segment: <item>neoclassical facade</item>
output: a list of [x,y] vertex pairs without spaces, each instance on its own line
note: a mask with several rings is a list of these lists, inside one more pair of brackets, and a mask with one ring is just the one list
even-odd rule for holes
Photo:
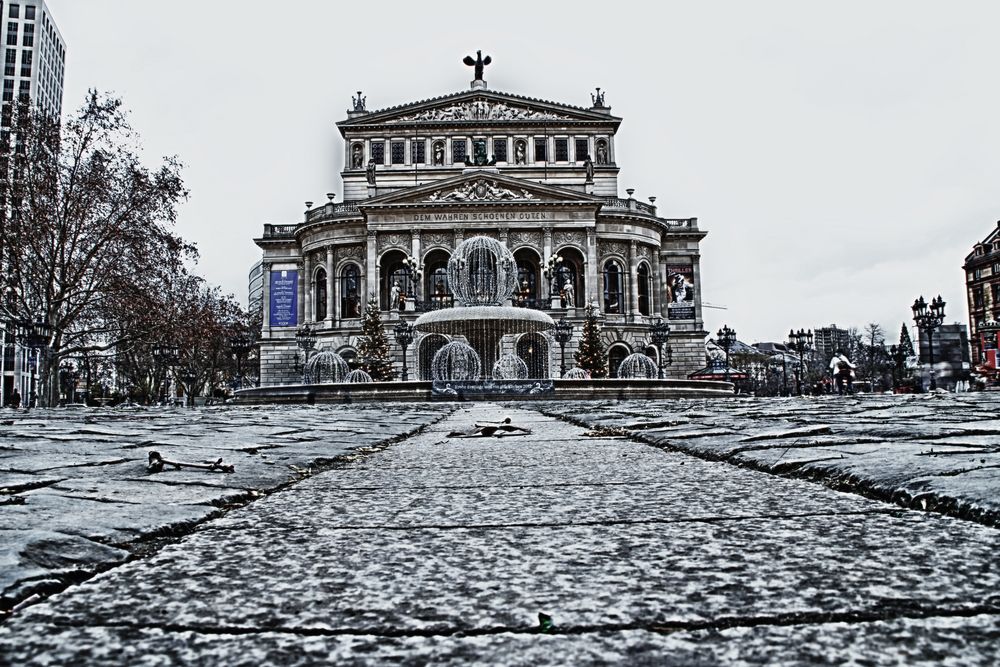
[[[566,345],[567,367],[571,367],[587,303],[599,309],[612,372],[626,355],[642,351],[656,359],[658,351],[650,342],[649,325],[659,318],[669,322],[671,363],[665,366],[667,377],[682,378],[705,365],[698,244],[705,235],[694,218],[660,218],[654,205],[619,193],[615,138],[622,120],[612,115],[599,88],[591,97],[591,107],[578,107],[488,90],[484,80],[476,79],[470,90],[369,112],[360,92],[346,118],[337,124],[344,141],[343,203],[330,193],[326,204],[308,206],[300,223],[264,225],[264,235],[254,240],[263,250],[263,326],[261,342],[261,382],[264,386],[299,382],[301,357],[294,338],[298,327],[308,323],[316,333],[318,350],[334,350],[349,360],[355,359],[365,301],[377,299],[392,342],[391,326],[400,319],[411,321],[427,310],[453,307],[446,267],[452,250],[465,239],[479,235],[499,240],[513,252],[518,267],[518,287],[510,305],[545,310],[555,319],[565,318],[576,325],[574,338]],[[532,377],[559,377],[560,349],[549,334],[532,333],[514,342],[514,349],[528,364]],[[429,379],[432,355],[449,340],[439,333],[418,337],[406,351],[411,379]],[[402,350],[396,346],[397,364],[402,365]]]

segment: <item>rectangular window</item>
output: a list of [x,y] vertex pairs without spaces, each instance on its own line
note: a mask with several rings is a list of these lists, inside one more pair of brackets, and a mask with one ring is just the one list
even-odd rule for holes
[[993,293],[993,301],[994,305],[1000,305],[1000,283],[996,283],[992,285]]
[[981,279],[983,271],[982,268],[977,268],[975,269],[974,270],[974,279],[977,280]]
[[7,28],[8,32],[7,39],[7,45],[17,45],[18,28],[18,24],[15,22],[8,22]]
[[456,138],[452,140],[452,160],[453,164],[464,164],[467,156],[467,151],[466,140],[463,138]]
[[587,157],[589,153],[588,143],[587,139],[578,139],[575,140],[575,162],[583,162]]
[[413,140],[411,143],[411,162],[414,164],[424,164],[426,159],[425,146],[425,140]]
[[7,50],[5,58],[5,61],[7,64],[14,65],[16,61],[17,51],[15,50]]
[[3,87],[3,101],[12,101],[14,96],[14,81],[10,79],[5,79]]
[[22,51],[21,66],[21,77],[30,77],[31,73],[32,57],[32,51],[26,50]]
[[385,145],[383,141],[372,141],[370,148],[370,157],[377,165],[385,165],[385,157],[384,155]]
[[35,20],[35,12],[36,8],[33,6],[25,6],[25,20]]
[[29,47],[33,46],[33,35],[29,34],[25,34],[22,42],[22,46]]
[[34,28],[35,28],[34,24],[25,24],[24,27],[24,33],[33,35],[34,33]]
[[9,18],[19,18],[19,4],[10,4],[9,7]]
[[984,307],[984,293],[982,287],[977,287],[973,289],[973,302],[974,308],[979,309]]
[[493,154],[497,162],[508,162],[507,151],[507,140],[504,138],[493,138]]
[[558,162],[568,162],[569,160],[568,139],[562,138],[557,138],[555,141],[555,160]]
[[992,275],[995,276],[1000,275],[1000,263],[993,263],[992,268]]
[[405,163],[405,143],[402,141],[394,141],[390,143],[391,160],[391,164],[396,165],[401,165]]
[[545,162],[547,159],[547,141],[543,138],[536,138],[534,142],[534,157],[536,162]]

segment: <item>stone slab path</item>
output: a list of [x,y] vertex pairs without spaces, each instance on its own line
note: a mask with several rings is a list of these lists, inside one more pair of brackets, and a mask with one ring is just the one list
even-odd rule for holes
[[[726,664],[993,665],[1000,660],[1000,531],[980,524],[894,506],[796,479],[786,479],[621,438],[584,436],[585,429],[530,410],[475,403],[389,447],[301,481],[208,523],[147,558],[123,564],[18,613],[0,628],[0,657],[12,664],[381,664]],[[448,438],[447,432],[506,415],[534,433],[501,438]],[[552,616],[553,632],[540,631],[539,613]]]

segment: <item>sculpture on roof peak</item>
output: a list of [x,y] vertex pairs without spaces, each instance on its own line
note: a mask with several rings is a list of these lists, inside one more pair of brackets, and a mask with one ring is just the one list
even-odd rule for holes
[[474,67],[475,80],[479,81],[483,79],[484,67],[491,64],[492,60],[490,56],[482,57],[480,50],[477,50],[477,56],[475,60],[470,56],[466,56],[462,62],[468,66]]

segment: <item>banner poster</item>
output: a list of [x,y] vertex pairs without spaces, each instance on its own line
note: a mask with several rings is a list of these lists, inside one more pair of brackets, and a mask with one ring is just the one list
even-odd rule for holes
[[667,265],[667,282],[664,295],[668,304],[668,319],[674,320],[689,319],[695,319],[694,294],[694,284],[693,265],[681,265],[675,266]]
[[298,277],[296,270],[275,270],[270,273],[269,308],[270,317],[269,321],[271,327],[292,327],[297,326],[297,299]]

